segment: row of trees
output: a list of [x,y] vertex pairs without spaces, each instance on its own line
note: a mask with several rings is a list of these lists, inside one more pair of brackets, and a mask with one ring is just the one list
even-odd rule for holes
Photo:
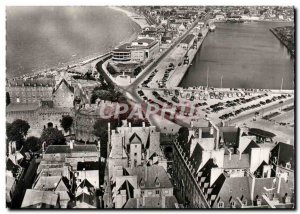
[[[39,151],[42,147],[43,142],[45,142],[46,146],[51,145],[65,145],[65,137],[61,131],[51,126],[44,129],[40,137],[31,136],[27,137],[28,132],[30,128],[30,126],[27,121],[22,120],[18,119],[10,123],[6,123],[6,130],[7,142],[11,142],[15,141],[18,150],[23,147],[26,151],[36,152]],[[65,132],[70,132],[73,122],[73,118],[70,116],[63,116],[61,122],[61,126]]]

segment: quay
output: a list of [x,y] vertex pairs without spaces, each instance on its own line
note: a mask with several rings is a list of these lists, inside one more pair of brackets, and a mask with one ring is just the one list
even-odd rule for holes
[[207,35],[208,31],[208,30],[206,27],[201,29],[202,36],[198,42],[197,41],[197,45],[196,49],[189,49],[187,55],[189,59],[189,64],[176,67],[174,72],[170,77],[166,85],[171,88],[173,87],[177,87],[180,83],[185,75],[189,68],[189,67],[193,61],[194,58],[202,44],[204,40]]

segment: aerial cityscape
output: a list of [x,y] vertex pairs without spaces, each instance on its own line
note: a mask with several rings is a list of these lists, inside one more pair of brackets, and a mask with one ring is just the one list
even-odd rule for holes
[[32,7],[6,6],[6,208],[12,209],[295,209],[296,204],[294,172],[295,168],[295,50],[295,8],[279,6],[61,6]]

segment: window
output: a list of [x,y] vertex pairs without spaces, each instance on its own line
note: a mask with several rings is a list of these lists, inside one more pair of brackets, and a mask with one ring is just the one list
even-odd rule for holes
[[144,191],[142,189],[141,191],[141,195],[144,195]]
[[234,208],[235,208],[235,201],[231,201],[230,204],[231,207]]
[[159,190],[156,190],[156,193],[157,195],[161,193],[160,192]]
[[243,202],[242,202],[244,206],[247,206],[247,200],[243,200]]
[[134,156],[137,156],[137,153],[134,153]]
[[219,202],[218,204],[218,208],[224,208],[224,202]]
[[137,145],[135,145],[135,148],[137,148]]

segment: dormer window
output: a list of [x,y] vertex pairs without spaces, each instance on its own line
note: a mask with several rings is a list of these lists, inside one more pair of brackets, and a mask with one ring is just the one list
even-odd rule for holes
[[219,202],[218,204],[218,208],[224,208],[224,202]]
[[235,201],[231,201],[230,204],[231,208],[235,208]]
[[291,169],[291,163],[289,161],[287,164],[286,162],[286,167],[287,169]]
[[156,178],[155,181],[155,185],[156,187],[160,187],[160,183],[158,178]]
[[257,199],[257,206],[261,206],[261,199]]

